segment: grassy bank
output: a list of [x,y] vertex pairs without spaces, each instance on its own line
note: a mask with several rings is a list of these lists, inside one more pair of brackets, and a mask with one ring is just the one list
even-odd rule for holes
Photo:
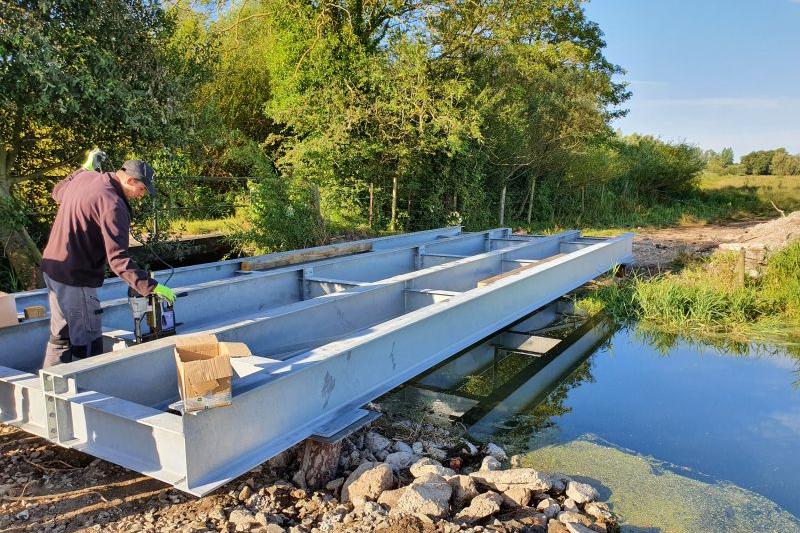
[[738,285],[736,277],[736,255],[732,253],[717,254],[706,260],[692,264],[677,273],[664,273],[649,278],[639,275],[600,286],[579,300],[579,306],[590,312],[604,311],[620,321],[638,321],[643,325],[671,332],[711,337],[722,335],[738,338],[770,338],[796,336],[800,323],[800,246],[798,242],[770,256],[760,276],[747,278],[743,287]]
[[774,202],[777,207],[788,212],[800,209],[800,176],[744,175],[746,176],[719,175],[707,173],[700,177],[699,186],[702,190],[712,193],[716,191],[725,192],[737,192],[751,195],[762,203],[771,207],[770,202]]
[[[773,218],[778,214],[771,203],[771,199],[782,209],[789,211],[800,208],[800,178],[796,189],[786,187],[781,196],[774,195],[770,179],[761,186],[746,184],[742,177],[725,176],[725,184],[706,175],[697,179],[697,186],[677,197],[667,196],[656,198],[634,193],[627,193],[609,189],[600,185],[587,186],[584,193],[567,193],[542,187],[537,193],[533,219],[529,225],[518,212],[511,211],[506,225],[534,232],[555,231],[566,228],[580,228],[589,233],[603,235],[636,228],[658,228],[692,226],[723,222]],[[730,178],[737,178],[741,183],[732,183]]]

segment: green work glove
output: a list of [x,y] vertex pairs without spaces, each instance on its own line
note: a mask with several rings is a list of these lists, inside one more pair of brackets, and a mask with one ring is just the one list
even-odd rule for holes
[[107,158],[106,154],[101,149],[95,148],[88,153],[86,160],[81,167],[89,171],[100,170],[102,162]]
[[166,300],[171,304],[175,302],[176,295],[174,291],[165,285],[158,283],[153,292],[160,297]]

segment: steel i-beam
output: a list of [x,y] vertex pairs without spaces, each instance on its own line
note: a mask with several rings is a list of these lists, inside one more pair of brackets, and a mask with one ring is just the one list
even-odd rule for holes
[[[229,261],[194,267],[184,267],[183,276],[176,275],[170,284],[185,295],[176,304],[177,319],[181,322],[180,332],[201,330],[215,324],[231,322],[268,309],[336,290],[344,290],[348,285],[333,279],[339,270],[333,267],[341,262],[347,270],[368,280],[383,278],[412,269],[425,247],[446,252],[457,251],[474,253],[484,248],[487,240],[508,233],[507,228],[450,236],[447,227],[434,233],[410,234],[413,238],[388,237],[359,242],[367,242],[374,246],[379,243],[376,251],[293,265],[261,272],[252,270],[246,275],[201,281],[193,285],[182,285],[181,280],[188,281],[215,276],[228,271],[233,263]],[[41,363],[49,332],[49,317],[26,320],[16,325],[0,329],[0,365],[18,370],[35,371]],[[111,338],[132,340],[132,320],[126,297],[116,297],[102,302],[103,325],[106,332],[113,332]],[[112,282],[104,292],[107,298],[120,290],[119,282]],[[432,237],[432,241],[420,241]],[[20,296],[18,302],[26,299]]]
[[[180,299],[177,308],[181,332],[201,331],[210,327],[238,321],[292,303],[356,286],[362,283],[406,272],[429,265],[429,257],[425,252],[451,256],[450,260],[479,252],[491,247],[493,239],[508,236],[511,229],[503,228],[464,234],[458,232],[459,227],[443,229],[348,243],[360,246],[366,242],[378,251],[295,264],[262,272],[250,271],[246,275],[208,281],[179,289],[187,295]],[[48,334],[49,318],[24,321],[16,326],[0,329],[0,421],[16,425],[34,434],[45,436],[47,432],[43,424],[44,400],[38,378],[34,374],[40,367]],[[111,340],[130,339],[133,334],[129,331],[131,319],[126,299],[122,298],[102,303],[104,328]],[[232,261],[183,268],[185,280],[205,276],[214,276],[231,269]],[[261,264],[286,258],[310,257],[323,251],[328,254],[330,246],[269,255],[256,258]],[[333,279],[337,275],[365,280],[361,282]],[[440,264],[443,259],[433,254],[433,264]]]
[[[169,411],[168,406],[178,398],[170,338],[85,360],[41,371],[47,414],[47,433],[54,442],[81,450],[166,481],[187,492],[202,495],[313,434],[334,432],[359,416],[363,405],[468,347],[476,344],[618,264],[630,262],[632,238],[630,234],[603,240],[582,240],[576,232],[550,237],[520,240],[494,251],[489,241],[485,252],[378,280],[368,280],[370,272],[364,264],[350,270],[338,262],[325,277],[355,284],[344,290],[287,305],[233,324],[211,329],[223,340],[247,342],[256,356],[234,360],[233,406],[182,416]],[[486,278],[496,278],[489,284],[478,286]],[[289,358],[277,361],[277,353]]]

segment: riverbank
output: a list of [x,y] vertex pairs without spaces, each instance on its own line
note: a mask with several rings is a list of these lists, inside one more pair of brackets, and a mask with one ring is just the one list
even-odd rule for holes
[[591,313],[604,311],[619,322],[637,321],[640,327],[691,335],[701,338],[725,337],[743,342],[753,339],[786,339],[796,337],[800,322],[800,281],[797,276],[800,266],[800,211],[785,217],[757,224],[740,225],[717,232],[716,238],[706,237],[700,240],[679,241],[645,240],[640,236],[634,246],[636,261],[630,276],[597,284],[579,299],[578,306]]
[[307,533],[348,531],[423,532],[523,531],[556,533],[617,532],[617,519],[605,503],[599,502],[597,489],[557,473],[546,473],[530,468],[519,468],[519,457],[508,457],[503,449],[491,444],[482,449],[454,434],[425,423],[386,416],[373,428],[363,430],[344,440],[329,481],[316,488],[307,486],[308,473],[297,468],[304,463],[302,445],[286,452],[208,496],[195,498],[182,494],[167,485],[73,450],[64,449],[5,425],[0,428],[0,499],[0,530],[63,533],[90,531],[161,531],[166,532],[243,531]]

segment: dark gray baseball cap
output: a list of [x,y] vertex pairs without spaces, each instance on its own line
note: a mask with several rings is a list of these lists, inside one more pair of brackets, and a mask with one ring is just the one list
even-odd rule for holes
[[128,160],[122,165],[121,169],[125,174],[142,182],[146,187],[151,196],[155,196],[156,192],[154,184],[154,169],[147,163],[140,160]]

